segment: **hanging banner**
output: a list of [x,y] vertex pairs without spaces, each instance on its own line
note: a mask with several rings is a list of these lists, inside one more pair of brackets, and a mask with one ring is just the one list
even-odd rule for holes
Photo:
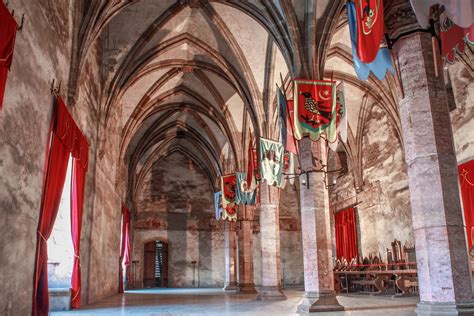
[[254,190],[257,186],[260,180],[260,176],[258,168],[258,163],[257,152],[255,148],[253,148],[253,141],[249,142],[248,153],[248,161],[246,179],[250,189]]
[[443,60],[444,67],[447,64],[451,64],[455,62],[456,53],[463,54],[467,45],[474,45],[474,23],[469,26],[471,27],[463,28],[453,23],[453,22],[444,11],[440,17],[440,26],[441,48],[441,53]]
[[383,36],[384,25],[383,0],[355,0],[356,15],[357,23],[357,55],[360,60],[365,63],[370,63],[375,60],[380,47]]
[[237,220],[237,207],[235,202],[236,190],[236,174],[230,174],[221,177],[222,207],[223,210],[222,217],[224,220],[235,221]]
[[281,143],[266,139],[260,138],[260,164],[262,181],[266,180],[268,185],[275,185],[282,188],[284,149]]
[[348,18],[352,48],[352,52],[354,63],[354,69],[359,79],[363,80],[367,80],[371,72],[380,80],[383,80],[388,70],[393,75],[395,71],[391,59],[390,52],[387,47],[380,48],[376,56],[375,60],[369,63],[365,63],[360,60],[357,54],[358,42],[358,36],[359,30],[357,22],[356,5],[352,2],[348,2],[346,7]]
[[336,138],[336,94],[335,83],[331,81],[326,81],[304,80],[297,79],[294,83],[294,117],[295,123],[294,134],[295,138],[299,140],[303,137],[305,133],[308,133],[313,141],[317,141],[321,134],[325,134],[328,142],[334,142]]
[[285,150],[296,155],[297,153],[298,155],[298,143],[294,136],[293,129],[294,131],[294,104],[293,100],[288,100],[287,103],[288,111],[287,120],[287,124],[286,145]]
[[12,63],[17,29],[17,24],[14,18],[4,3],[0,0],[0,109],[1,111],[3,100],[5,90],[8,72],[10,68]]
[[223,208],[222,207],[222,196],[221,191],[219,191],[214,193],[215,212],[215,218],[219,220],[220,219],[222,219]]
[[344,83],[342,82],[336,87],[336,123],[337,133],[338,137],[335,142],[329,143],[329,147],[335,152],[340,141],[346,144],[347,140],[347,116],[345,103],[344,90]]
[[286,98],[281,89],[277,87],[278,105],[277,104],[278,110],[278,123],[280,131],[279,136],[280,134],[280,140],[285,148],[286,148],[287,136],[287,103]]
[[235,200],[236,204],[253,205],[257,204],[256,203],[256,195],[257,191],[256,188],[252,189],[247,181],[247,174],[245,173],[237,172],[236,175],[236,193]]

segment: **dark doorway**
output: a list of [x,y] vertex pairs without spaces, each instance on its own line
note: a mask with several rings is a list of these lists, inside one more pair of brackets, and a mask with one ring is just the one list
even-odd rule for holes
[[155,287],[168,287],[168,244],[158,240],[146,243],[144,247],[144,287],[148,288]]

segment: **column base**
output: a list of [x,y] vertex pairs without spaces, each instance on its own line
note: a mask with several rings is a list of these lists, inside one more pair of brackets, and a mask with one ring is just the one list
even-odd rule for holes
[[306,292],[305,296],[300,304],[297,308],[297,312],[300,313],[325,312],[340,311],[344,311],[344,306],[340,305],[336,297],[335,293],[324,293]]
[[231,282],[233,283],[230,283],[224,286],[224,290],[227,291],[235,291],[239,290],[239,288],[236,282]]
[[238,283],[239,293],[252,294],[256,294],[258,293],[255,287],[254,283]]
[[282,291],[281,287],[279,286],[262,286],[262,287],[258,296],[257,295],[257,300],[262,301],[273,301],[286,300],[287,298]]
[[474,315],[474,300],[473,302],[455,303],[449,304],[451,303],[435,303],[421,302],[417,304],[416,312],[418,316],[464,316],[468,316]]

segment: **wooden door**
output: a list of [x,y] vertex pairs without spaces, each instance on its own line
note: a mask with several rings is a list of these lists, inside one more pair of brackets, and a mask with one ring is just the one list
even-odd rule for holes
[[156,286],[155,285],[155,268],[156,248],[156,244],[155,240],[150,242],[146,243],[144,247],[144,260],[143,281],[144,287],[148,288]]

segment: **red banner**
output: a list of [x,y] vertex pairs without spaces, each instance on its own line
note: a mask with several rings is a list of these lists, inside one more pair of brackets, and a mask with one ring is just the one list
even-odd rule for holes
[[12,62],[16,35],[17,29],[17,24],[15,20],[3,2],[4,1],[0,1],[0,110],[2,107],[3,99],[6,83],[8,72]]
[[288,110],[287,121],[287,130],[286,137],[287,135],[286,146],[286,151],[296,154],[297,154],[298,150],[298,146],[297,141],[294,137],[294,132],[293,134],[294,126],[294,104],[293,100],[288,100],[287,103]]
[[357,19],[357,54],[360,60],[364,63],[370,63],[374,61],[378,53],[383,36],[384,25],[383,4],[383,0],[355,0]]
[[334,142],[337,136],[335,123],[336,115],[336,95],[335,82],[331,81],[313,80],[307,80],[295,79],[294,104],[294,117],[295,121],[294,136],[297,139],[301,139],[307,132],[313,141],[317,141],[322,133],[326,134],[328,141]]
[[466,42],[470,44],[474,44],[474,24],[467,28],[463,28],[453,23],[444,12],[441,17],[440,25],[441,47],[441,52],[443,59],[444,64],[449,63],[454,63],[456,54],[457,53],[461,54],[465,52]]

